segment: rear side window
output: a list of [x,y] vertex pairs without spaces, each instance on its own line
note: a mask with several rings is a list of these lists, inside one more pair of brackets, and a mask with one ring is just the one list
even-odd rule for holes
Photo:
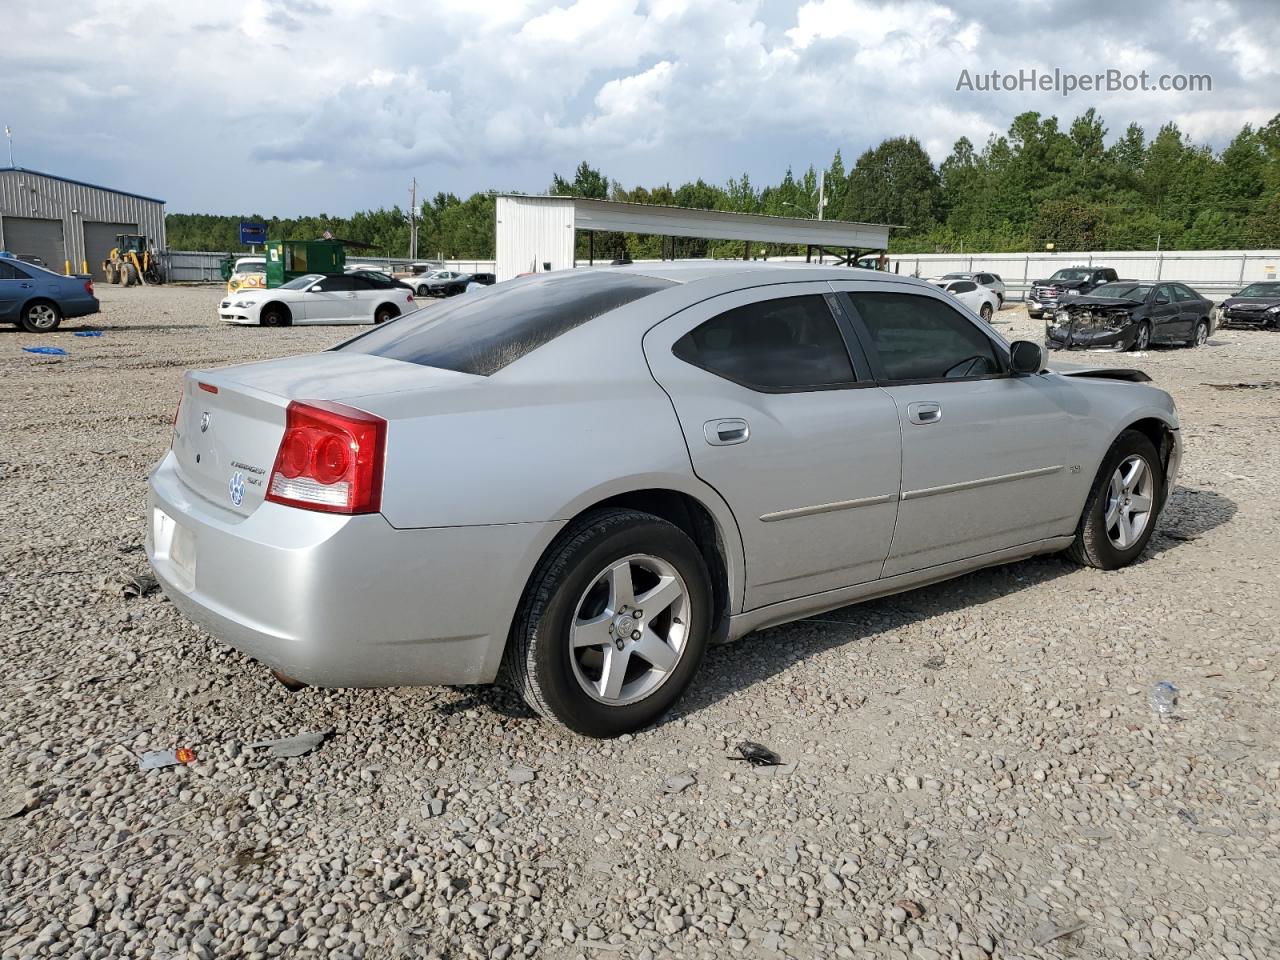
[[946,303],[929,297],[912,294],[867,292],[847,294],[867,329],[887,379],[891,381],[941,380],[998,375],[1004,370],[993,343],[976,325]]
[[954,293],[966,293],[976,291],[977,285],[971,281],[959,281],[952,284],[949,289]]
[[537,275],[496,285],[481,295],[451,298],[444,304],[412,312],[339,345],[335,350],[358,352],[464,373],[489,376],[555,338],[591,320],[641,298],[674,285],[672,281],[635,274],[596,270]]
[[326,277],[319,282],[318,286],[321,291],[332,292],[348,291],[366,288],[359,278],[352,275],[333,275]]
[[676,356],[711,373],[750,388],[771,391],[814,389],[852,382],[856,380],[849,354],[831,311],[821,294],[765,300],[735,308],[708,320],[679,339],[672,348]]

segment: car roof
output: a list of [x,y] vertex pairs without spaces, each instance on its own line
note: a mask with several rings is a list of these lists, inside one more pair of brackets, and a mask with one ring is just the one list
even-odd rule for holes
[[775,263],[763,261],[709,260],[688,260],[577,268],[613,272],[623,275],[641,274],[682,284],[690,284],[707,280],[740,280],[744,287],[778,282],[842,280],[877,280],[916,284],[926,288],[932,286],[927,281],[898,274],[845,266],[787,262]]

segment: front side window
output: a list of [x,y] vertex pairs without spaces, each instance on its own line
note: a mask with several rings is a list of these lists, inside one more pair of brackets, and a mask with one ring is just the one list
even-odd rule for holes
[[29,275],[25,273],[17,267],[0,259],[0,280],[19,280],[30,279]]
[[319,290],[326,292],[342,292],[355,290],[359,288],[364,288],[364,284],[358,282],[358,278],[350,275],[335,275],[326,277],[318,283]]
[[906,293],[864,292],[847,295],[865,325],[887,380],[897,382],[955,379],[1000,375],[1004,370],[993,341],[972,322],[946,303],[930,297]]
[[766,300],[740,306],[714,317],[681,337],[672,348],[676,356],[713,374],[751,388],[769,391],[812,389],[850,383],[856,380],[848,351],[830,308],[822,295],[807,295]]
[[381,325],[334,348],[339,351],[361,352],[417,364],[488,377],[568,331],[634,301],[674,285],[672,281],[636,274],[621,275],[611,271],[569,271],[538,275],[497,285],[484,297],[452,297],[443,305],[406,315],[393,324]]
[[1155,289],[1152,301],[1153,304],[1164,304],[1172,302],[1172,296],[1171,291],[1168,285],[1161,285]]

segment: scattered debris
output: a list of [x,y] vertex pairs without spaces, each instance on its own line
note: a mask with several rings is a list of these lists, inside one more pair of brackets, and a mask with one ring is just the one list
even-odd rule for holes
[[671,794],[679,793],[696,783],[695,777],[689,774],[679,774],[666,779],[663,785],[664,792]]
[[1178,703],[1179,692],[1177,687],[1170,681],[1162,681],[1153,685],[1150,695],[1152,709],[1161,716],[1167,716],[1173,713]]
[[445,803],[443,799],[439,798],[433,798],[423,804],[423,815],[427,818],[433,818],[441,816],[445,811]]
[[738,757],[730,757],[730,759],[740,760],[757,767],[768,766],[778,766],[782,764],[782,760],[779,755],[764,745],[751,741],[743,741],[737,745]]
[[924,909],[918,902],[907,899],[901,899],[894,902],[894,906],[903,910],[910,919],[919,919],[923,917],[924,913]]
[[1229,383],[1206,383],[1205,385],[1217,390],[1223,391],[1236,390],[1268,390],[1280,388],[1280,381],[1264,381]]
[[1045,923],[1038,926],[1035,932],[1037,947],[1043,947],[1055,940],[1077,933],[1085,929],[1086,924],[1080,923],[1060,927]]
[[945,664],[945,658],[940,655],[934,655],[924,660],[922,666],[927,669],[934,670],[942,668]]
[[1162,530],[1163,535],[1167,538],[1182,542],[1192,542],[1200,538],[1198,536],[1183,533],[1171,530]]
[[8,819],[21,816],[35,809],[39,804],[39,794],[37,790],[13,789],[0,800],[0,819]]
[[37,346],[33,347],[23,347],[23,351],[35,354],[55,356],[65,356],[69,355],[67,350],[61,347],[47,346]]
[[139,598],[147,596],[159,590],[158,580],[151,574],[146,572],[137,574],[126,574],[117,580],[113,582],[114,590],[120,593],[125,598]]
[[192,749],[183,747],[145,752],[139,756],[140,769],[145,770],[161,769],[173,766],[190,764],[196,760],[196,754]]
[[517,784],[523,784],[532,782],[536,777],[536,771],[527,767],[518,765],[511,768],[507,771],[506,777],[509,782]]
[[79,337],[98,337],[102,336],[102,331],[98,330],[87,330],[85,331],[79,331],[74,333],[74,336]]
[[294,758],[310,752],[322,744],[333,734],[332,730],[316,732],[308,732],[281,739],[259,741],[248,744],[249,749],[268,748],[270,756],[278,758]]

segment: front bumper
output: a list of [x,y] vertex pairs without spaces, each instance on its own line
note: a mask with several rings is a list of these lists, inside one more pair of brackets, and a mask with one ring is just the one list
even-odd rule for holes
[[1255,328],[1261,328],[1275,325],[1278,318],[1274,315],[1269,315],[1262,311],[1232,311],[1228,310],[1221,313],[1219,322],[1221,326],[1235,326]]
[[1125,349],[1132,345],[1136,335],[1136,326],[1132,324],[1119,329],[1071,323],[1054,323],[1046,326],[1045,342],[1048,349]]
[[381,515],[339,516],[265,503],[245,518],[204,499],[181,482],[172,452],[155,469],[149,483],[146,554],[166,595],[183,614],[241,652],[307,684],[336,687],[488,683],[497,675],[510,624],[534,560],[562,523],[537,523],[396,530]]

